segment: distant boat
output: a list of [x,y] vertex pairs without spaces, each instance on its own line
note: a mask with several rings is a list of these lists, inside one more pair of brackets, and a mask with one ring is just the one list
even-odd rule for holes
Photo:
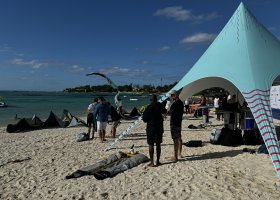
[[6,103],[1,101],[0,104],[0,108],[3,108],[8,106]]
[[138,99],[134,98],[130,98],[130,101],[138,101]]

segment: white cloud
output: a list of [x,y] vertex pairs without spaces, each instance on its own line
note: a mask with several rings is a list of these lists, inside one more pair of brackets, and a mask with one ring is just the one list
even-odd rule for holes
[[218,17],[218,16],[217,12],[213,12],[209,14],[202,14],[197,16],[193,16],[193,19],[197,21],[197,22],[202,21],[209,21],[214,19]]
[[158,51],[162,52],[170,50],[170,47],[168,46],[164,46],[158,49],[160,50]]
[[37,60],[26,61],[21,58],[16,58],[14,59],[13,59],[11,63],[17,65],[23,65],[32,67],[34,69],[39,69],[39,68],[48,66],[48,63],[37,62],[39,61]]
[[167,7],[162,9],[157,10],[154,14],[156,16],[164,16],[168,18],[172,18],[176,20],[177,21],[183,21],[190,20],[192,17],[191,11],[190,10],[186,10],[181,6],[175,6],[171,7]]
[[25,55],[22,53],[19,53],[15,55],[22,57]]
[[141,64],[146,65],[150,63],[150,62],[146,60],[142,60],[141,63]]
[[70,71],[73,72],[80,72],[86,70],[84,68],[77,65],[74,65],[70,67]]
[[141,69],[122,68],[120,67],[108,67],[110,68],[105,68],[100,70],[100,73],[109,74],[111,74],[121,76],[123,75],[128,76],[142,76],[147,74],[147,72],[145,70]]
[[154,16],[163,16],[169,18],[174,19],[177,21],[185,21],[192,20],[197,23],[197,22],[206,21],[212,20],[218,17],[218,14],[215,12],[209,13],[211,14],[206,14],[194,15],[192,11],[190,10],[185,9],[181,6],[170,6],[172,7],[168,7],[161,9],[157,10],[154,14]]
[[188,44],[193,43],[191,44],[198,43],[207,43],[211,42],[215,39],[216,35],[217,34],[202,33],[198,33],[196,34],[195,34],[191,36],[189,36],[185,38],[180,41],[181,44]]
[[9,52],[13,49],[12,48],[5,45],[1,46],[0,47],[0,52]]
[[151,67],[159,67],[166,66],[166,63],[154,62],[156,61],[148,60],[141,60],[137,61],[137,64],[146,65],[147,65]]
[[10,54],[10,55],[22,57],[25,55],[22,53],[17,52],[15,49],[7,45],[0,45],[0,52],[5,52]]

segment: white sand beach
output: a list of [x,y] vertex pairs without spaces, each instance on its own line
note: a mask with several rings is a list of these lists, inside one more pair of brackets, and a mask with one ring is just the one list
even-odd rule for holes
[[[280,196],[280,180],[277,176],[269,156],[264,154],[242,152],[243,148],[256,149],[260,146],[247,146],[229,147],[209,144],[210,131],[215,127],[222,127],[222,121],[217,121],[213,115],[209,120],[213,123],[204,129],[192,130],[187,128],[189,124],[199,125],[203,120],[183,120],[183,128],[182,135],[184,143],[190,140],[203,140],[203,146],[195,148],[183,147],[183,159],[176,163],[169,163],[167,157],[173,156],[173,143],[170,136],[169,119],[165,120],[165,130],[162,148],[161,166],[155,167],[148,167],[146,162],[113,177],[103,180],[98,180],[93,176],[84,176],[80,178],[66,180],[65,177],[80,168],[97,162],[118,150],[126,152],[133,143],[137,151],[148,156],[148,146],[146,141],[145,124],[142,122],[132,130],[131,134],[122,139],[112,150],[104,152],[105,147],[114,139],[108,137],[106,143],[100,143],[99,139],[76,143],[77,134],[88,131],[86,127],[44,129],[22,133],[7,133],[4,126],[0,128],[0,148],[1,152],[0,165],[0,199],[112,199],[222,199],[273,199],[278,200]],[[131,121],[123,121],[117,130],[118,133],[127,128]],[[280,127],[279,120],[275,122]],[[106,130],[110,131],[110,125]]]

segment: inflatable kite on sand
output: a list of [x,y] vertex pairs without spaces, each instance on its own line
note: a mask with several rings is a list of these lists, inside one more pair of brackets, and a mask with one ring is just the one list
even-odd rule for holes
[[79,126],[77,125],[87,126],[86,122],[81,119],[77,117],[72,115],[68,110],[64,109],[61,118],[60,118],[55,114],[51,111],[48,117],[45,121],[42,121],[39,117],[35,115],[31,118],[22,118],[15,124],[8,124],[6,130],[9,133],[15,133],[35,130],[37,129],[41,129],[55,127],[65,128]]
[[117,153],[111,155],[107,158],[95,164],[85,167],[82,168],[67,176],[66,175],[66,179],[77,178],[87,175],[94,175],[95,179],[102,180],[109,177],[113,177],[119,173],[125,171],[149,160],[144,154],[130,154],[121,152],[117,152]]

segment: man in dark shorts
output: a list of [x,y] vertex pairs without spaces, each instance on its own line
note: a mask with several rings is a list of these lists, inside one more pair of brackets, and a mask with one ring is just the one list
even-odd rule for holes
[[112,122],[111,130],[111,134],[112,138],[115,138],[116,136],[116,129],[117,127],[120,123],[121,116],[119,114],[115,108],[115,107],[110,104],[110,102],[107,102],[108,105],[110,109],[110,114]]
[[[162,115],[164,111],[163,107],[161,103],[157,102],[157,96],[153,94],[151,97],[151,103],[145,110],[143,114],[143,121],[147,123],[146,129],[147,137],[147,142],[149,145],[149,147],[150,163],[147,165],[152,167],[160,165],[161,146],[164,129],[163,128],[163,117]],[[154,165],[154,144],[156,144],[156,157],[157,155],[156,165]]]
[[183,102],[179,99],[179,94],[177,91],[173,90],[171,93],[171,96],[173,100],[173,102],[170,108],[170,125],[171,135],[174,142],[174,157],[170,159],[172,160],[170,161],[176,162],[178,161],[178,157],[182,157],[181,153],[182,149],[182,145],[181,130],[183,114],[184,110],[184,106]]
[[[88,129],[88,137],[90,140],[90,133],[92,132],[92,139],[94,139],[94,133],[96,130],[96,121],[93,116],[94,109],[98,102],[98,100],[96,97],[93,102],[94,103],[91,103],[88,107],[87,123]],[[92,131],[91,130],[92,128]]]

